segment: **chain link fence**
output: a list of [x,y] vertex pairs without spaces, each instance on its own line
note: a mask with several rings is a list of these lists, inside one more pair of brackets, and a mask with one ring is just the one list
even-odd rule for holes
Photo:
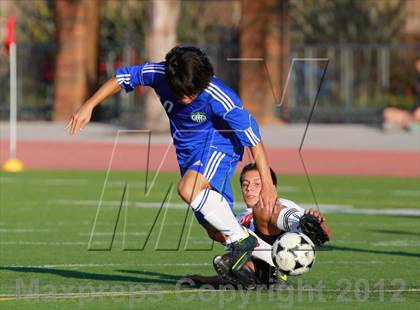
[[326,62],[318,59],[323,58],[328,59],[328,67],[323,84],[319,91],[318,104],[314,117],[314,121],[323,122],[344,122],[377,123],[382,122],[382,109],[387,106],[394,106],[405,109],[409,109],[414,105],[415,59],[408,57],[411,52],[420,46],[404,45],[378,45],[374,44],[366,45],[316,45],[294,46],[291,52],[292,59],[303,59],[303,61],[296,61],[291,71],[288,94],[289,118],[293,121],[302,121],[306,119],[317,92]]
[[[289,118],[292,122],[305,121],[319,85],[325,63],[321,61],[310,61],[308,59],[327,58],[329,62],[324,82],[320,90],[317,109],[313,120],[317,122],[340,122],[379,123],[382,119],[381,111],[387,106],[395,106],[408,109],[414,104],[414,83],[415,77],[414,60],[406,56],[420,46],[406,45],[313,45],[293,46],[290,54],[292,59],[297,58],[306,60],[295,62],[291,71],[289,85],[287,93],[288,115],[282,114],[282,109],[275,109],[276,116]],[[52,115],[54,84],[54,61],[55,47],[51,44],[18,45],[17,53],[18,67],[18,117],[22,120],[50,120]],[[212,42],[200,47],[207,51],[213,62],[218,76],[237,91],[240,71],[238,64],[228,63],[227,57],[237,57],[239,53],[236,36],[225,29],[217,29],[221,36],[217,38],[218,44]],[[121,94],[107,100],[102,108],[101,117],[104,121],[110,121],[124,124],[128,115],[141,118],[143,107],[143,91],[139,89],[131,94]],[[117,54],[112,50],[102,51],[99,68],[99,83],[103,82],[111,76],[117,67],[145,61],[143,46],[126,45],[123,49],[125,53]],[[0,119],[7,119],[9,111],[9,68],[8,57],[2,56],[0,60]]]

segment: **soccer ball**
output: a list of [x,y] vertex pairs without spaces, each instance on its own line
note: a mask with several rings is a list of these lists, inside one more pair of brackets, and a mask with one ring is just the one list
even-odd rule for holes
[[272,258],[275,265],[285,274],[294,276],[296,275],[300,275],[307,272],[312,266],[315,260],[316,253],[314,244],[307,236],[301,233],[295,233],[287,232],[276,239],[272,248]]

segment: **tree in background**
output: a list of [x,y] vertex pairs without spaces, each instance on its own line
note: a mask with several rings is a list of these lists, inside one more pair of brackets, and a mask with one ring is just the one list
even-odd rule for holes
[[55,79],[54,108],[54,119],[60,121],[67,120],[74,110],[87,99],[96,85],[97,81],[98,48],[99,28],[99,0],[57,0],[55,3],[55,16],[57,39],[56,72]]
[[[411,105],[411,99],[408,91],[414,79],[414,68],[415,50],[419,48],[419,41],[407,40],[404,36],[404,26],[412,14],[413,19],[420,20],[420,2],[416,0],[368,0],[364,1],[344,0],[337,1],[321,0],[291,0],[290,12],[292,41],[296,44],[307,45],[321,45],[334,48],[338,51],[352,56],[351,67],[357,74],[351,78],[354,87],[351,95],[354,99],[347,102],[359,106],[407,105]],[[346,72],[346,65],[341,63],[340,54],[335,53],[336,58],[331,59],[329,70],[337,66],[340,72]],[[388,71],[389,79],[387,79],[385,74],[380,72],[378,63],[380,59],[387,59],[391,65]],[[413,31],[414,38],[416,32],[418,39],[420,32],[420,27]],[[384,75],[386,83],[379,82]],[[337,97],[341,97],[344,92],[340,92]],[[405,46],[406,42],[412,46]],[[382,84],[388,84],[385,88]]]
[[[180,9],[180,0],[172,0],[170,1],[148,1],[148,28],[146,36],[146,51],[147,59],[151,61],[160,61],[164,60],[166,54],[170,49],[176,45],[177,41],[177,31],[176,33]],[[155,95],[151,90],[147,90],[146,94],[145,111],[145,124],[146,128],[156,131],[167,131],[169,127],[165,112]]]
[[[242,17],[240,31],[240,57],[243,59],[240,64],[240,91],[241,97],[246,107],[257,119],[261,123],[272,123],[277,121],[273,116],[273,112],[287,76],[289,60],[289,51],[288,0],[263,0],[259,1],[245,0],[242,3]],[[251,58],[260,58],[264,61],[248,60]]]
[[379,43],[386,43],[397,42],[400,38],[400,33],[405,17],[404,9],[406,0],[368,0],[364,1],[344,0],[337,1],[325,0],[291,0],[291,6],[290,12],[291,16],[291,25],[293,32],[293,39],[295,43]]
[[[12,15],[16,17],[16,22],[18,85],[18,115],[19,119],[49,119],[51,115],[53,86],[54,66],[54,45],[53,41],[55,28],[53,15],[54,9],[54,0],[38,0],[28,1],[0,0],[0,44],[2,44],[5,37],[5,28],[8,15]],[[8,57],[0,57],[0,79],[2,79],[0,86],[0,104],[9,102],[9,61]],[[8,114],[8,104],[6,104],[0,108]],[[25,70],[30,67],[32,70]]]
[[[135,0],[101,0],[101,6],[100,11],[101,15],[100,26],[100,52],[102,57],[106,58],[108,53],[115,53],[116,59],[124,60],[124,51],[133,47],[143,59],[145,31],[147,22],[146,20],[147,2]],[[132,65],[135,63],[124,63],[124,65]]]

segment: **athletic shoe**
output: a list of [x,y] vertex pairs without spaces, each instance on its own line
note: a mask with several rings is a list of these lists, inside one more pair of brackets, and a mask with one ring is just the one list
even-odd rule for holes
[[222,278],[224,283],[233,285],[235,288],[240,289],[251,290],[256,289],[257,285],[259,284],[255,276],[254,272],[244,265],[239,271],[233,272],[229,269],[232,264],[232,258],[230,257],[230,253],[227,254],[215,256],[213,260],[213,265],[218,275]]
[[241,269],[244,265],[251,257],[252,252],[257,245],[257,238],[249,233],[248,236],[235,242],[231,243],[229,246],[232,257],[231,260],[232,265],[230,267],[230,271],[235,272]]
[[248,236],[235,242],[230,244],[229,247],[230,251],[226,254],[221,256],[216,256],[213,261],[214,267],[218,274],[223,277],[227,277],[231,272],[235,272],[241,269],[244,265],[251,257],[252,252],[257,244],[257,239],[252,235],[248,234]]

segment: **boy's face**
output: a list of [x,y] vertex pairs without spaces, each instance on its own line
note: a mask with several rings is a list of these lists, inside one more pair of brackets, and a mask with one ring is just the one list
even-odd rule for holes
[[246,204],[248,207],[252,207],[256,205],[258,203],[260,195],[262,185],[261,184],[261,179],[258,170],[254,169],[255,170],[250,170],[246,172],[243,176],[243,181],[241,186],[242,190],[242,194]]
[[185,96],[180,99],[182,103],[186,105],[191,103],[193,100],[197,98],[197,95],[192,95],[194,96]]

